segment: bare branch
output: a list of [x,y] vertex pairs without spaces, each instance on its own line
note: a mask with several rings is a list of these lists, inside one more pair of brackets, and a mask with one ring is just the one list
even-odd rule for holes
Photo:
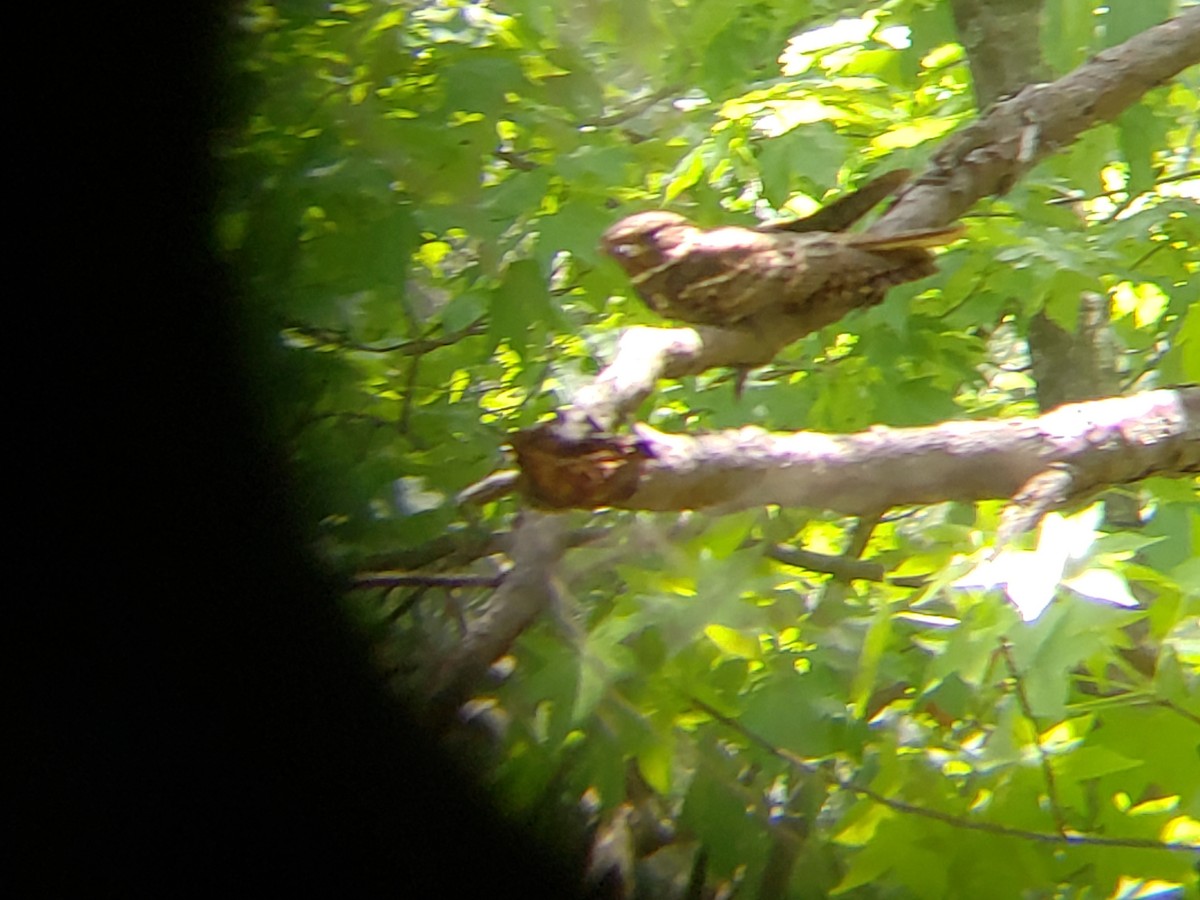
[[502,470],[491,474],[462,490],[456,497],[456,502],[460,505],[476,505],[492,501],[511,493],[516,487],[521,473],[515,470]]
[[[1166,842],[1136,838],[1103,837],[1074,833],[1051,833],[1031,831],[973,819],[915,805],[888,797],[872,789],[829,773],[828,777],[842,790],[857,794],[898,812],[936,820],[955,828],[978,831],[1036,842],[1066,845],[1135,848],[1196,853],[1196,845],[1179,842]],[[825,771],[819,766],[771,743],[735,719],[725,715],[704,701],[688,696],[689,700],[699,709],[759,747],[803,773],[812,774]]]
[[596,128],[617,126],[636,117],[658,103],[683,90],[681,85],[669,84],[650,94],[632,101],[625,107],[618,109],[589,121],[581,123],[581,127],[591,127]]
[[1015,694],[1023,715],[1029,723],[1033,731],[1033,741],[1045,779],[1048,801],[1059,833],[1067,834],[1067,828],[1059,800],[1052,766],[1041,740],[1041,728],[1034,715],[1025,690],[1023,677],[1012,655],[1012,646],[1007,639],[1001,638],[999,651],[1004,660],[1013,684]]
[[[1014,497],[1034,476],[1054,466],[1068,466],[1074,477],[1069,500],[1083,497],[1099,487],[1137,481],[1152,474],[1200,473],[1200,387],[1158,391],[1063,406],[1036,418],[946,422],[935,426],[895,429],[880,426],[850,436],[803,432],[783,434],[748,428],[696,436],[664,434],[644,425],[637,426],[637,454],[625,448],[605,454],[593,451],[597,472],[587,470],[587,460],[570,453],[568,442],[561,451],[570,464],[557,468],[544,459],[538,471],[525,470],[530,498],[555,508],[611,506],[630,509],[667,510],[714,508],[719,512],[764,505],[817,507],[861,516],[892,506]],[[610,495],[597,488],[601,481],[615,486]],[[574,478],[577,490],[559,477]]]
[[996,554],[1018,536],[1033,530],[1047,513],[1064,505],[1075,492],[1075,477],[1069,466],[1054,465],[1032,476],[1012,498],[1012,503],[1004,510],[998,530],[995,548]]
[[455,651],[442,661],[435,676],[426,711],[436,730],[444,730],[492,662],[504,654],[521,633],[544,611],[554,604],[557,590],[555,570],[567,545],[568,532],[559,517],[526,510],[514,529],[511,556],[513,565],[481,614],[468,624],[468,631]]
[[495,588],[504,580],[505,574],[485,575],[400,572],[383,572],[362,573],[354,577],[350,585],[350,590],[376,588],[419,587],[441,587],[445,588],[474,587]]
[[360,352],[385,354],[392,353],[403,356],[419,356],[439,348],[452,345],[466,338],[486,333],[487,323],[482,318],[460,329],[437,337],[424,337],[393,344],[381,345],[364,344],[353,341],[345,334],[336,330],[296,325],[285,329],[285,336],[289,335],[304,340]]
[[776,545],[767,550],[766,555],[778,562],[819,573],[828,574],[845,581],[860,580],[883,582],[901,587],[918,588],[925,586],[929,580],[923,576],[888,576],[885,568],[881,563],[861,560],[839,555],[824,554],[783,545]]

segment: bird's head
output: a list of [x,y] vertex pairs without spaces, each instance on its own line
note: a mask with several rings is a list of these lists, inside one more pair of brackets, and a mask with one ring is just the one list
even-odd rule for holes
[[601,240],[601,248],[616,260],[629,275],[633,276],[663,264],[668,258],[668,254],[691,234],[696,231],[696,227],[681,215],[667,211],[653,210],[632,215],[620,220],[605,231]]

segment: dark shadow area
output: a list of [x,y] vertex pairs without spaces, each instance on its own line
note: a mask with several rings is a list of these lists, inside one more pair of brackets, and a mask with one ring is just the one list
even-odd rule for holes
[[210,130],[227,114],[220,91],[221,22],[210,7],[172,12],[171,33],[155,50],[170,71],[143,76],[154,83],[134,114],[154,128],[154,149],[139,156],[135,189],[122,182],[137,228],[122,237],[120,285],[97,285],[97,295],[116,297],[106,314],[117,333],[96,340],[118,373],[88,371],[89,389],[106,427],[96,451],[80,449],[76,469],[87,481],[79,554],[87,575],[61,587],[80,601],[47,635],[39,667],[51,689],[33,708],[37,748],[21,757],[32,804],[18,815],[24,867],[43,889],[61,882],[126,896],[182,889],[243,888],[307,893],[332,887],[355,894],[422,897],[571,896],[573,880],[560,864],[497,815],[486,792],[405,715],[368,665],[365,646],[338,611],[338,588],[322,576],[308,557],[281,451],[269,441],[237,329],[239,289],[209,251],[210,210],[218,179],[208,152]]

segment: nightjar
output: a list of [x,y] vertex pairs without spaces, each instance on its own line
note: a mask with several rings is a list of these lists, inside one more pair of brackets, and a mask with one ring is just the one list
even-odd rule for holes
[[804,221],[755,229],[732,226],[703,230],[674,212],[650,211],[629,216],[609,228],[602,237],[602,248],[621,265],[648,306],[663,316],[696,325],[770,327],[782,318],[805,324],[809,332],[839,319],[853,309],[879,303],[891,286],[929,276],[937,270],[928,248],[949,243],[963,234],[961,225],[883,235],[804,230]]

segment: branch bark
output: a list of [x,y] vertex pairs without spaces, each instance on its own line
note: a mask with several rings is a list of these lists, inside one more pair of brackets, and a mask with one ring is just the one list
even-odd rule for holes
[[452,722],[459,708],[470,696],[492,662],[504,654],[526,628],[556,601],[558,591],[556,569],[567,546],[570,533],[556,516],[527,510],[513,530],[511,556],[513,566],[480,615],[469,624],[468,632],[454,653],[441,661],[429,692],[425,712],[427,719],[434,730],[444,732]]
[[1053,83],[1028,85],[1012,97],[994,104],[984,116],[947,141],[933,158],[928,168],[905,190],[895,204],[869,230],[887,233],[944,225],[957,219],[984,195],[1004,195],[1023,174],[1097,124],[1113,120],[1149,90],[1200,61],[1200,8],[1194,8],[1100,53]]
[[[898,505],[1011,498],[1038,476],[1058,468],[1069,472],[1069,488],[1058,495],[1055,506],[1083,497],[1106,485],[1134,482],[1153,474],[1200,473],[1200,387],[1158,391],[1064,406],[1036,418],[944,423],[930,427],[895,429],[879,426],[858,434],[834,435],[806,432],[783,434],[748,428],[696,436],[664,434],[646,426],[636,426],[641,452],[614,463],[615,454],[596,463],[606,471],[580,475],[576,458],[567,477],[580,478],[586,489],[580,508],[600,505],[657,511],[706,508],[721,512],[763,505],[816,507],[860,516]],[[536,502],[552,498],[555,507],[571,507],[571,488],[552,467],[535,472],[526,469],[528,491]],[[595,485],[607,478],[623,495],[599,496]],[[636,472],[617,475],[609,470],[618,464],[638,468]],[[539,478],[554,482],[543,487]]]

